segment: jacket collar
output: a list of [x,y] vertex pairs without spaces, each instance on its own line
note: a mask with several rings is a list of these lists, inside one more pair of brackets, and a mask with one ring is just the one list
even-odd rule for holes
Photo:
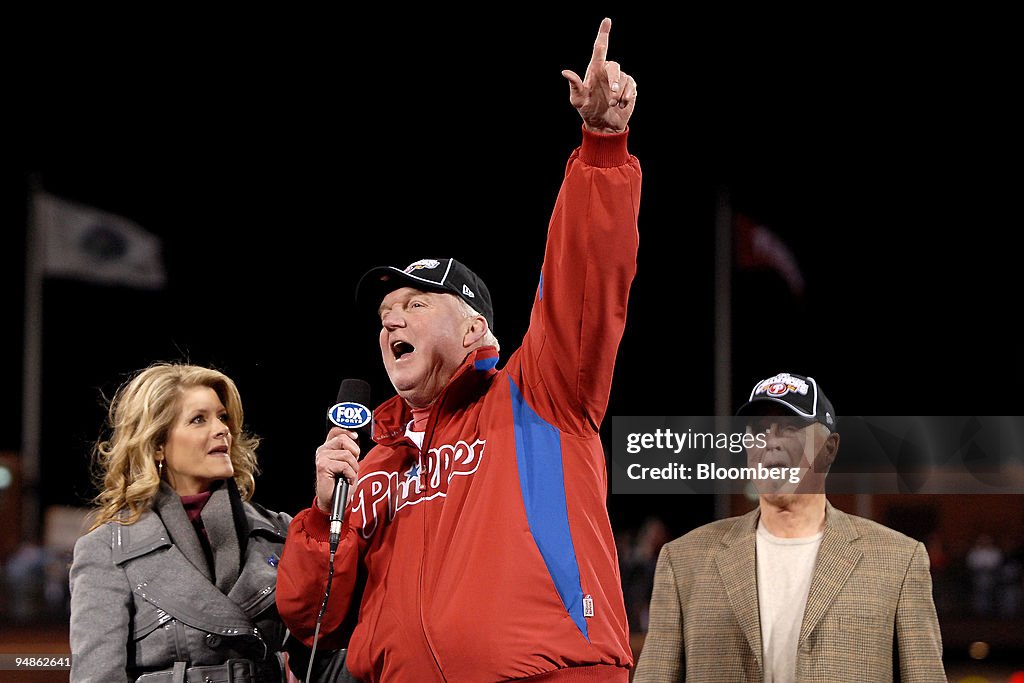
[[[729,600],[740,626],[759,665],[763,670],[762,649],[757,595],[756,548],[756,530],[761,510],[757,508],[738,518],[721,539],[723,547],[714,557]],[[799,636],[799,643],[805,641],[831,605],[864,553],[852,543],[860,536],[850,516],[834,507],[826,500],[825,526],[815,566]]]
[[[128,525],[114,524],[114,563],[119,564],[162,547],[166,547],[178,542],[178,537],[188,540],[195,537],[195,533],[182,508],[179,496],[163,482],[151,509],[144,512],[134,524]],[[244,502],[243,507],[248,528],[247,533],[249,538],[264,536],[273,541],[284,542],[287,530],[277,526],[269,515],[264,515],[261,507],[251,502]],[[182,516],[192,536],[182,532],[186,528],[172,511],[176,507],[180,509]],[[171,525],[178,528],[179,533],[175,535],[171,534],[165,517],[171,519]]]
[[815,566],[799,637],[799,643],[804,642],[830,607],[863,555],[863,551],[853,544],[860,535],[850,516],[826,503],[826,522]]
[[[430,423],[435,423],[475,399],[484,392],[495,374],[499,356],[497,349],[492,346],[478,348],[469,353],[463,363],[456,371],[430,407]],[[373,442],[391,445],[404,438],[407,425],[412,418],[412,411],[400,395],[395,395],[380,405],[374,413],[373,420]]]
[[[850,543],[859,538],[860,534],[850,516],[844,512],[835,508],[830,502],[826,500],[825,515],[825,535],[833,535]],[[760,508],[756,507],[755,509],[737,518],[731,528],[722,538],[721,542],[727,546],[744,541],[746,537],[755,534],[760,515]]]
[[[243,503],[249,538],[245,558],[231,585],[215,586],[211,581],[205,559],[197,562],[195,557],[203,558],[200,546],[198,556],[190,556],[189,539],[199,540],[174,491],[167,487],[160,490],[151,508],[132,525],[112,524],[114,562],[123,568],[136,595],[176,618],[194,627],[227,635],[254,633],[251,619],[271,605],[275,598],[276,568],[285,533],[261,515],[261,508],[250,503]],[[230,510],[224,510],[222,515],[231,520]],[[214,502],[212,496],[207,508]]]

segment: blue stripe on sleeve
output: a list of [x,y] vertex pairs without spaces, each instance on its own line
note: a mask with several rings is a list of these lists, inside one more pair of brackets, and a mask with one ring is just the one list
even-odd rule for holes
[[513,410],[516,451],[520,482],[529,527],[565,607],[585,638],[589,639],[587,624],[583,614],[583,595],[579,570],[569,526],[559,430],[538,416],[526,402],[514,382],[509,378]]

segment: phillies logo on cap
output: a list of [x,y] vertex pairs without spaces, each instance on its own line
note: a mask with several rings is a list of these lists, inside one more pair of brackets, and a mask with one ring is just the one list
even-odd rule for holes
[[371,413],[370,409],[360,403],[352,402],[343,402],[333,405],[328,412],[328,419],[334,424],[340,427],[353,430],[358,429],[368,424],[371,418]]
[[767,394],[774,396],[780,396],[784,395],[794,388],[787,384],[783,383],[774,383],[767,388]]
[[754,395],[763,394],[767,394],[774,397],[781,397],[791,392],[795,392],[805,396],[808,391],[808,384],[803,380],[792,376],[787,373],[783,373],[774,377],[764,380],[754,392]]
[[405,268],[403,272],[407,274],[419,269],[432,269],[437,268],[440,264],[439,260],[431,259],[421,259],[411,264]]

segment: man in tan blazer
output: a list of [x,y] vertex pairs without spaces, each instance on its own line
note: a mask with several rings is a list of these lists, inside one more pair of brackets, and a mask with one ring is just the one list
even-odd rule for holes
[[800,484],[792,484],[784,477],[759,484],[759,507],[748,514],[706,524],[665,545],[659,555],[650,607],[649,629],[637,665],[633,683],[672,681],[723,683],[883,683],[888,682],[945,683],[940,632],[933,601],[928,559],[924,544],[877,523],[836,510],[826,499],[823,482],[840,446],[834,409],[814,379],[785,372],[759,382],[736,415],[748,416],[748,430],[765,438],[747,452],[748,464],[772,468],[800,467]]

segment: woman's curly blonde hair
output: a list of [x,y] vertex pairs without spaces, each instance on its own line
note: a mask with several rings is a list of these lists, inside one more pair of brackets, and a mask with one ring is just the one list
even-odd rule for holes
[[256,454],[259,438],[243,432],[243,410],[240,396],[234,381],[220,371],[190,364],[159,362],[137,372],[118,389],[109,404],[105,433],[93,447],[94,475],[99,493],[93,501],[96,506],[91,530],[111,520],[131,525],[149,508],[157,494],[161,480],[155,457],[156,451],[165,443],[180,409],[180,401],[184,390],[195,387],[208,387],[214,390],[226,409],[231,438],[230,459],[234,469],[234,479],[244,501],[250,499],[255,489],[255,475],[259,473]]

